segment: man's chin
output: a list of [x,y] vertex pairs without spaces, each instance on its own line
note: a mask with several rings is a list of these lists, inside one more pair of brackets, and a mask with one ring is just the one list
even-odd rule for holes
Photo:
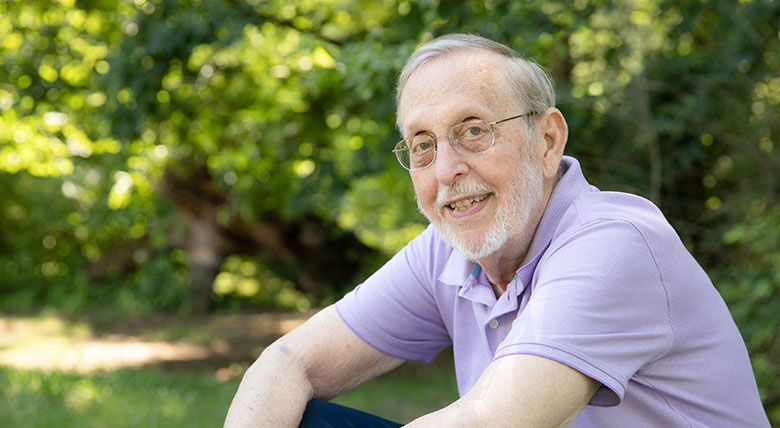
[[496,251],[493,249],[485,248],[486,244],[482,238],[476,240],[472,237],[465,237],[454,232],[448,226],[434,223],[434,227],[438,232],[441,238],[463,256],[468,259],[475,262],[489,256]]
[[491,256],[496,253],[497,249],[490,248],[486,248],[484,244],[473,244],[469,245],[453,245],[453,248],[457,251],[464,257],[469,260],[476,262],[483,260]]

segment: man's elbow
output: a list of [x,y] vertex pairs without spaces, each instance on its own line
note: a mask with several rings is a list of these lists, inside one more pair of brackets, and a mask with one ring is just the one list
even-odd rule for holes
[[261,377],[275,379],[283,376],[288,381],[296,380],[301,381],[305,380],[307,372],[300,355],[282,339],[280,339],[270,345],[263,350],[260,355],[250,366],[244,376],[244,378],[251,377]]
[[306,404],[312,397],[313,388],[299,362],[289,350],[280,344],[273,344],[266,348],[245,373],[227,415],[225,427],[280,426],[278,427],[297,426]]

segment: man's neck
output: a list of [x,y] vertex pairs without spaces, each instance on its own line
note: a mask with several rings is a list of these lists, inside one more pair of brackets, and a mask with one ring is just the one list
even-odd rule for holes
[[511,239],[500,249],[495,253],[483,259],[477,261],[485,273],[498,297],[502,294],[514,277],[517,271],[526,260],[530,246],[553,190],[559,179],[557,176],[551,183],[545,183],[544,196],[541,208],[535,213],[526,230],[522,231],[516,236]]
[[[521,242],[516,245],[520,247],[515,253],[517,255],[514,257],[495,254],[479,261],[478,262],[485,273],[492,286],[497,296],[503,293],[514,277],[515,273],[520,267],[526,256],[530,242],[527,243]],[[507,251],[499,251],[505,254],[510,254],[513,252]],[[501,249],[506,250],[506,246]]]

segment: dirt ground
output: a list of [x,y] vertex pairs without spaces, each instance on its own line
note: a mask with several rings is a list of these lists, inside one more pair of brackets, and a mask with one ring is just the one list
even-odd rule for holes
[[180,317],[171,315],[155,315],[110,322],[71,321],[55,314],[32,317],[0,316],[0,364],[18,368],[71,371],[80,373],[150,365],[172,370],[185,369],[214,369],[219,377],[221,372],[226,378],[248,366],[266,346],[281,335],[298,326],[315,312],[303,313],[262,313]]

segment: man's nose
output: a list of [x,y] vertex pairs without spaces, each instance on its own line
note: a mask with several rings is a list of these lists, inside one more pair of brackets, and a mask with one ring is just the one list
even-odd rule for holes
[[464,155],[455,150],[447,137],[437,140],[437,149],[436,158],[434,164],[436,180],[440,183],[446,185],[452,185],[460,175],[465,175],[468,171],[468,166],[464,161]]

